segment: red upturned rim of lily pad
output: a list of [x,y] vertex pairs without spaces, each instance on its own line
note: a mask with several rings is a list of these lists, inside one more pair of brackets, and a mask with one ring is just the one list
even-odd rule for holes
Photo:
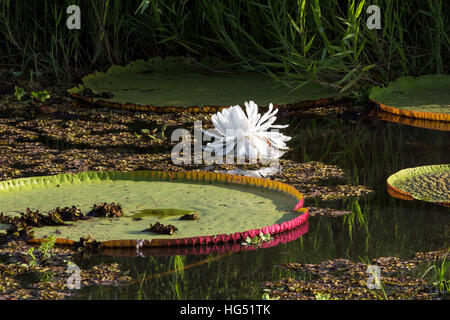
[[[261,233],[274,235],[286,231],[291,230],[305,223],[308,218],[308,208],[303,208],[304,202],[303,194],[293,187],[287,184],[265,178],[252,177],[215,172],[197,171],[185,171],[181,172],[161,171],[135,171],[126,173],[132,178],[134,176],[141,178],[145,177],[150,180],[183,181],[188,181],[214,183],[222,183],[244,185],[282,192],[290,195],[297,199],[298,203],[292,210],[299,213],[297,217],[288,221],[242,232],[237,232],[229,234],[223,234],[189,237],[185,238],[143,239],[132,239],[110,240],[101,242],[101,248],[135,248],[138,246],[142,248],[153,247],[189,246],[221,244],[229,242],[243,242],[247,237],[251,238],[257,236]],[[76,241],[64,238],[56,238],[56,244],[72,246]],[[46,240],[43,238],[36,238],[26,241],[31,244],[37,244]]]
[[144,256],[162,256],[185,255],[198,255],[221,254],[244,251],[251,251],[259,249],[270,248],[290,242],[294,241],[298,239],[308,232],[309,226],[308,221],[307,221],[296,228],[275,234],[270,240],[254,246],[250,245],[245,246],[240,242],[229,242],[218,244],[212,244],[200,246],[179,246],[157,247],[149,247],[139,250],[135,248],[114,248],[110,247],[101,249],[101,255],[112,256],[130,257]]

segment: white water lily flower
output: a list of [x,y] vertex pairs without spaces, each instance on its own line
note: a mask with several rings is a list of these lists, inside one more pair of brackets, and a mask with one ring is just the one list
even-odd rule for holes
[[209,152],[213,152],[219,156],[233,154],[236,149],[236,157],[240,158],[272,160],[280,158],[288,149],[285,142],[290,140],[291,138],[277,131],[268,131],[274,129],[286,128],[289,125],[272,125],[276,120],[275,114],[279,111],[273,108],[273,104],[270,103],[268,111],[262,115],[258,112],[258,105],[252,101],[250,102],[245,102],[246,114],[239,105],[225,109],[213,115],[211,119],[216,129],[204,131],[206,135],[213,137],[215,141],[206,145],[205,150]]

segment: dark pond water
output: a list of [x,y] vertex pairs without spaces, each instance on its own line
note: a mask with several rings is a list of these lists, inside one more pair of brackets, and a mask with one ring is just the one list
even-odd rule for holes
[[276,265],[288,262],[313,263],[336,258],[343,258],[358,261],[384,256],[395,256],[407,258],[415,252],[442,249],[450,246],[450,209],[424,203],[400,200],[390,197],[385,190],[385,181],[388,176],[404,168],[450,162],[450,132],[435,131],[378,121],[368,124],[357,121],[344,122],[336,120],[303,120],[290,123],[292,132],[285,132],[295,137],[291,145],[294,149],[291,157],[299,161],[319,161],[340,166],[349,174],[348,183],[368,185],[375,190],[375,194],[363,198],[332,202],[311,201],[305,205],[328,206],[352,210],[352,214],[341,218],[310,217],[308,232],[296,240],[270,248],[221,254],[156,256],[136,257],[97,257],[84,261],[85,265],[116,260],[135,280],[132,284],[120,287],[93,287],[82,289],[76,299],[261,299],[263,292],[259,283],[269,280],[276,280],[285,276],[296,278],[307,277],[298,273],[281,269]]

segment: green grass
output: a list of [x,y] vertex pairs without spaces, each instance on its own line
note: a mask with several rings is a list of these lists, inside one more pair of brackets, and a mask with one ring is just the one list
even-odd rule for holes
[[[195,59],[201,56],[213,56],[220,57],[245,70],[266,72],[294,90],[309,80],[342,90],[365,90],[368,85],[383,84],[398,76],[448,72],[450,43],[448,22],[449,2],[442,0],[415,2],[404,0],[381,0],[368,2],[364,0],[269,0],[265,1],[201,0],[197,1],[181,0],[122,1],[118,0],[100,0],[22,1],[0,0],[0,64],[5,68],[16,68],[33,78],[45,71],[61,79],[115,63],[123,63],[134,59],[154,56],[187,55]],[[75,3],[81,7],[81,31],[66,29],[66,7]],[[372,4],[380,5],[382,18],[382,30],[370,30],[366,27],[367,7]]]
[[447,259],[450,249],[449,249],[443,259],[439,266],[434,260],[434,264],[427,269],[422,276],[423,279],[430,271],[435,271],[431,275],[431,284],[436,287],[439,293],[444,295],[449,293],[450,287],[450,280],[449,275],[450,267],[450,263]]

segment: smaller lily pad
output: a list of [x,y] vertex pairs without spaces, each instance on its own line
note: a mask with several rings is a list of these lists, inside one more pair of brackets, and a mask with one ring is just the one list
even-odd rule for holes
[[450,164],[445,164],[441,165],[435,165],[404,169],[392,175],[387,179],[388,191],[392,196],[403,199],[408,200],[414,199],[438,204],[446,206],[450,206]]

